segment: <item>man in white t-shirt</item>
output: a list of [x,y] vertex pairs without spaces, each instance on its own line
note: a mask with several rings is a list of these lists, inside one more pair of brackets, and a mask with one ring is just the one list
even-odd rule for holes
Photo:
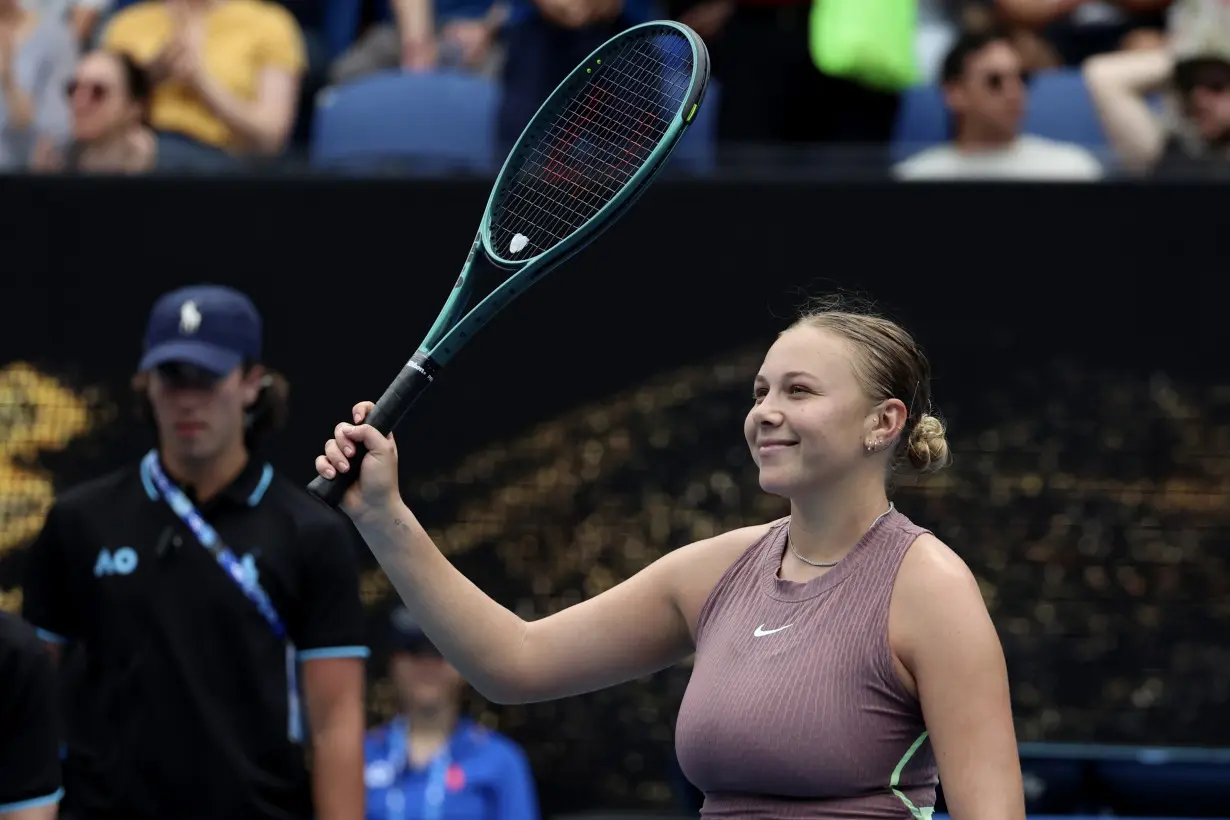
[[949,143],[927,149],[896,165],[893,173],[900,180],[1008,179],[1027,180],[1099,180],[1103,175],[1102,166],[1091,152],[1080,146],[1020,133],[1020,126],[1025,112],[1028,90],[1020,56],[1004,36],[993,34],[963,34],[944,60],[942,80],[946,104],[953,119],[955,138]]

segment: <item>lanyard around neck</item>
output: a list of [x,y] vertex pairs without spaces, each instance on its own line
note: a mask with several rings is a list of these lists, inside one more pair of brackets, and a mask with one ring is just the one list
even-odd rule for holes
[[[452,762],[451,753],[452,739],[450,736],[431,762],[423,795],[422,817],[426,820],[439,820],[442,814],[444,801],[447,793],[447,777]],[[410,754],[407,738],[409,734],[408,724],[404,724],[390,737],[389,752],[389,761],[395,772],[410,766]],[[405,793],[395,785],[385,794],[389,820],[405,820]]]
[[236,558],[230,549],[224,544],[216,531],[200,514],[196,508],[179,487],[169,480],[160,464],[156,451],[151,450],[142,460],[142,469],[149,478],[163,500],[177,517],[191,530],[196,540],[212,554],[220,566],[254,605],[269,624],[275,635],[280,640],[286,638],[286,629],[271,600],[259,582]]

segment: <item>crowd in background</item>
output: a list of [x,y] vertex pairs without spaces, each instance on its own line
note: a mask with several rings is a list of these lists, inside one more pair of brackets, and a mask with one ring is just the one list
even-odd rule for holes
[[[495,143],[505,151],[560,79],[599,43],[628,26],[654,19],[674,18],[693,27],[708,42],[716,85],[716,138],[726,162],[756,162],[769,153],[803,149],[890,163],[888,146],[898,131],[907,97],[920,87],[934,87],[947,110],[947,135],[894,167],[899,178],[1034,177],[1092,180],[1110,172],[1145,173],[1182,164],[1216,165],[1223,159],[1230,132],[1230,12],[1222,0],[918,0],[886,25],[862,0],[282,0],[0,0],[0,166],[7,170],[122,172],[175,169],[211,171],[300,161],[310,153],[314,109],[321,92],[390,73],[470,75],[487,79],[498,89]],[[1079,74],[1105,134],[1110,156],[1099,156],[1089,147],[1024,132],[1032,75],[1058,71]],[[414,127],[441,128],[428,114]]]

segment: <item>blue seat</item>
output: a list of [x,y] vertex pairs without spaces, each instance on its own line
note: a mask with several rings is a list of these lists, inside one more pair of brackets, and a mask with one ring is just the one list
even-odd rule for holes
[[923,85],[908,89],[902,93],[891,144],[891,157],[894,162],[899,162],[926,148],[946,142],[950,138],[949,119],[941,88],[936,85]]
[[717,131],[718,109],[720,105],[720,88],[717,82],[711,79],[705,93],[705,97],[692,122],[672,154],[670,162],[671,170],[697,174],[712,171],[717,165]]
[[1074,143],[1096,150],[1106,148],[1106,137],[1079,69],[1065,68],[1036,74],[1031,83],[1023,130],[1028,133],[1060,141]]
[[410,172],[431,175],[456,172],[488,174],[496,169],[496,120],[498,89],[494,82],[477,76],[450,72],[418,74],[396,70],[369,75],[349,83],[324,89],[318,97],[310,156],[311,164],[316,168],[347,170],[403,169]]
[[326,45],[329,62],[336,59],[355,42],[359,29],[360,19],[362,15],[362,4],[360,0],[324,0],[320,25],[321,35]]

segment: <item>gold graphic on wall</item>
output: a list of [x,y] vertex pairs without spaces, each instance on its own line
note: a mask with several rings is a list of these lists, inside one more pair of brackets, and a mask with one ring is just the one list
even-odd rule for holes
[[[62,450],[74,440],[94,428],[97,420],[90,417],[95,403],[92,392],[77,392],[24,362],[13,362],[0,371],[0,557],[24,545],[37,534],[53,501],[54,489],[51,474],[37,466],[37,458],[42,453]],[[11,611],[20,606],[20,590],[12,590],[0,596],[0,608]]]

